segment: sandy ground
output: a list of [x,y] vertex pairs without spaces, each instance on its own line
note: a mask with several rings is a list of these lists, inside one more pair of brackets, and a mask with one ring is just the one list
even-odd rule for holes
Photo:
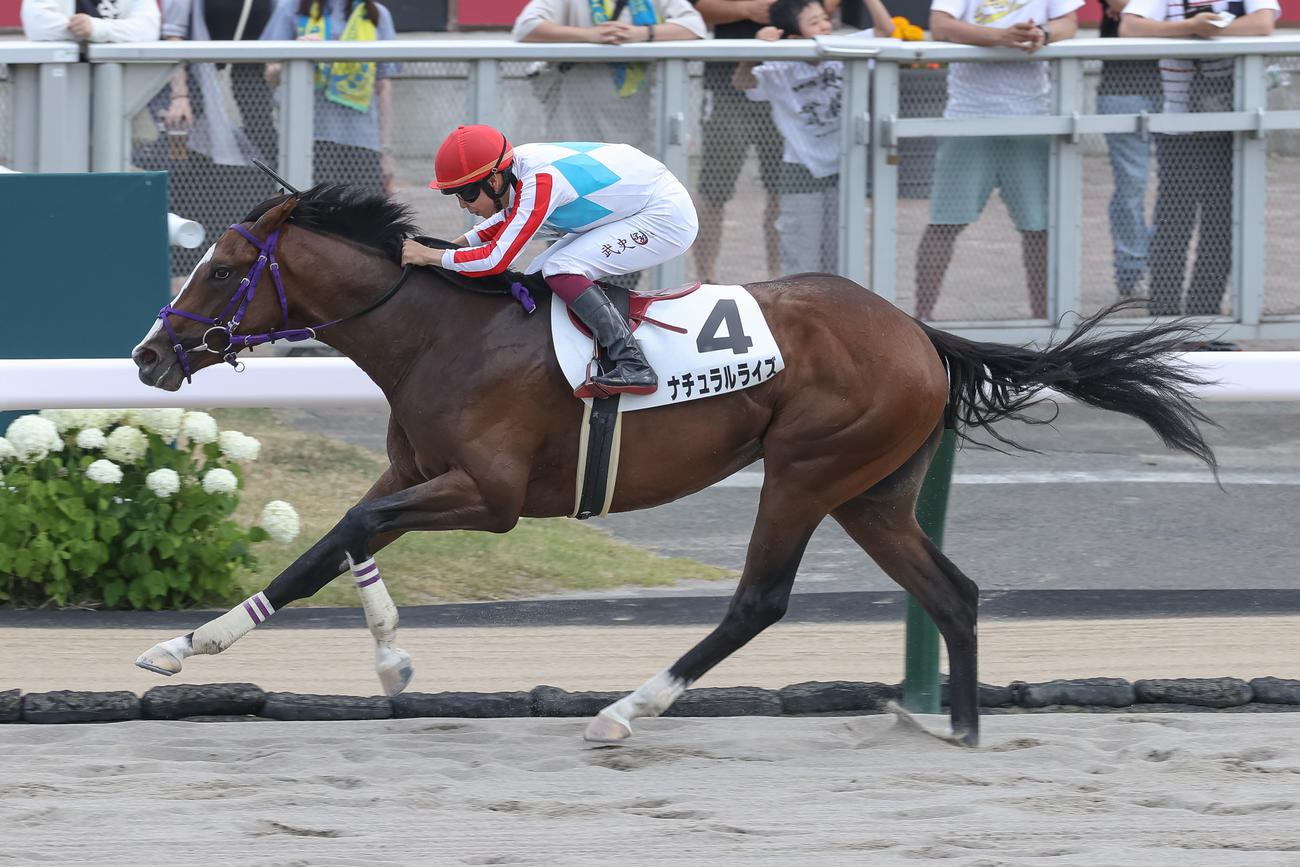
[[[168,679],[134,667],[133,661],[145,649],[174,635],[150,629],[0,629],[0,690],[127,690],[141,695],[156,684],[250,682],[267,690],[317,694],[372,695],[380,691],[373,669],[373,642],[361,624],[355,629],[254,629],[222,655],[189,659],[183,672]],[[1161,678],[1185,677],[1300,678],[1300,616],[1139,620],[992,620],[981,624],[981,680],[994,684],[1084,677]],[[671,663],[711,630],[705,626],[659,627],[591,627],[399,629],[399,645],[412,654],[416,672],[411,691],[510,691],[549,685],[571,690],[630,690]],[[850,623],[846,624],[778,624],[722,663],[696,685],[710,687],[742,685],[775,688],[806,681],[901,681],[904,661],[904,630],[901,624]]]
[[1300,863],[1300,734],[1292,714],[1047,714],[986,717],[984,745],[976,751],[954,747],[887,716],[815,718],[659,719],[639,722],[635,739],[621,747],[584,747],[578,721],[562,719],[444,720],[420,719],[340,723],[144,722],[98,725],[0,727],[0,862],[14,864],[362,865],[554,864],[865,865],[943,862],[952,865],[1292,865]]
[[[917,717],[924,731],[888,715],[641,719],[627,745],[597,748],[582,743],[583,719],[417,719],[358,722],[134,722],[103,725],[0,725],[0,864],[409,865],[887,865],[939,861],[953,865],[1179,865],[1300,865],[1300,731],[1296,714],[1116,712],[1107,714],[1020,714],[984,717],[981,748],[957,748],[925,732],[946,733],[947,717]],[[269,690],[366,695],[377,693],[368,632],[357,629],[262,628],[219,656],[190,659],[181,675],[165,680],[130,664],[141,650],[171,635],[151,629],[0,629],[0,688],[145,691],[158,683],[247,681]],[[1141,620],[991,620],[982,626],[982,678],[989,683],[1075,677],[1300,677],[1299,616]],[[708,631],[706,626],[402,629],[417,668],[413,690],[628,689],[655,673]],[[779,624],[709,674],[700,686],[750,685],[774,688],[807,680],[900,680],[904,630],[895,624]]]

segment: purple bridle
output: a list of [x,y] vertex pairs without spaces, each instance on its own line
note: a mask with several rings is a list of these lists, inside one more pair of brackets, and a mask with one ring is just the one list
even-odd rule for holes
[[[282,340],[294,342],[315,338],[318,330],[367,313],[390,299],[404,283],[410,271],[409,266],[403,268],[402,276],[382,298],[358,312],[313,327],[289,328],[286,296],[275,255],[280,229],[274,229],[263,242],[241,225],[230,226],[258,249],[261,253],[219,316],[211,318],[177,309],[170,305],[164,306],[158,315],[165,327],[188,383],[192,383],[192,373],[185,350],[167,318],[172,314],[210,325],[196,349],[221,354],[224,361],[241,371],[243,366],[237,361],[237,354],[241,349]],[[254,296],[258,284],[268,266],[279,300],[284,328],[253,335],[234,334]],[[224,335],[225,347],[213,348],[209,343],[209,336],[214,332]],[[233,308],[234,314],[226,320]]]

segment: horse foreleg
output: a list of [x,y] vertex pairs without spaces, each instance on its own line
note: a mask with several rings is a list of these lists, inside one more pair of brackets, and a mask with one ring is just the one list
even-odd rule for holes
[[391,697],[400,694],[414,677],[410,654],[395,646],[398,610],[388,592],[373,557],[355,563],[349,554],[348,561],[362,604],[367,624],[376,643],[376,671],[386,694]]
[[[812,517],[805,514],[806,507],[795,507],[791,499],[772,496],[765,487],[741,579],[727,612],[718,627],[675,663],[627,696],[602,709],[586,728],[585,740],[598,743],[617,743],[631,737],[633,719],[659,716],[694,682],[785,614],[797,569],[808,541],[823,516]],[[785,508],[778,505],[778,499],[785,499]]]
[[[163,675],[173,675],[181,670],[185,659],[192,655],[220,653],[280,609],[294,600],[311,596],[351,566],[368,624],[376,643],[376,669],[386,693],[395,696],[408,684],[413,674],[409,655],[394,646],[398,617],[397,610],[379,575],[371,554],[400,536],[400,532],[384,534],[358,542],[356,522],[347,517],[286,569],[263,590],[192,632],[155,645],[137,658],[136,665]],[[391,468],[376,483],[360,502],[364,503],[402,488]],[[352,548],[366,552],[359,562],[353,562]]]
[[211,654],[220,653],[253,628],[266,620],[275,610],[263,592],[259,592],[220,616],[204,624],[193,632],[156,645],[138,656],[135,665],[168,676],[180,672],[185,658],[195,654]]

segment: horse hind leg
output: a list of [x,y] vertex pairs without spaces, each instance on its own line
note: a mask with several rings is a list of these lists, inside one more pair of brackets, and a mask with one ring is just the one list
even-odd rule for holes
[[894,581],[908,591],[934,620],[947,645],[950,674],[949,701],[954,739],[969,746],[977,746],[979,731],[976,622],[979,588],[942,554],[916,523],[914,512],[917,492],[929,457],[919,463],[919,472],[903,467],[905,485],[893,479],[837,508],[830,514]]
[[808,514],[807,497],[772,495],[770,474],[763,494],[742,577],[721,624],[669,668],[644,683],[632,693],[602,709],[586,728],[585,740],[596,743],[619,743],[631,737],[633,719],[661,715],[690,685],[785,614],[797,569],[808,541],[824,516]]

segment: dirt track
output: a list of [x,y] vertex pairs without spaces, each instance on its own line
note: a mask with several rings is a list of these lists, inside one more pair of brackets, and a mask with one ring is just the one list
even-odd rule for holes
[[[251,682],[267,690],[317,694],[371,695],[378,692],[370,634],[360,625],[354,629],[257,629],[219,657],[190,658],[183,673],[166,679],[134,667],[137,654],[173,634],[151,629],[0,629],[0,690],[126,690],[141,694],[157,684]],[[991,684],[1087,677],[1157,678],[1230,676],[1300,678],[1300,616],[1139,620],[998,620],[981,626],[981,680]],[[708,626],[623,627],[399,629],[399,644],[412,654],[417,673],[410,690],[423,692],[528,690],[542,684],[573,690],[630,690],[671,663],[710,630]],[[795,624],[775,626],[703,678],[698,686],[755,686],[773,688],[810,680],[900,682],[904,669],[903,625],[854,623],[825,625]]]

